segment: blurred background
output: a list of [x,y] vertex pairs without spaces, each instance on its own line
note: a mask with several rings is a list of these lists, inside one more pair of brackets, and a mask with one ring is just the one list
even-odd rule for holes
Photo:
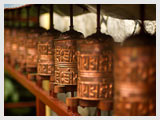
[[[140,30],[139,19],[138,21],[139,16],[138,11],[134,5],[115,5],[114,7],[111,5],[109,6],[105,5],[107,6],[102,6],[101,25],[101,30],[102,32],[110,35],[114,38],[115,42],[123,42],[124,39],[130,35],[138,33]],[[30,115],[28,116],[36,115],[35,104],[35,98],[31,93],[18,83],[5,71],[4,72],[4,89],[5,115],[10,116],[15,116],[19,115],[24,116]],[[77,5],[74,12],[74,29],[78,31],[83,33],[85,37],[92,34],[96,32],[96,9],[94,5]],[[69,26],[70,22],[69,17],[69,13],[68,6],[66,5],[55,5],[54,10],[53,17],[54,15],[54,28],[62,32],[69,30]],[[154,8],[150,8],[146,9],[152,13],[147,15],[146,16],[151,19],[145,21],[145,27],[146,29],[150,34],[154,34],[156,30],[155,12],[154,11],[155,6],[152,7]],[[43,5],[40,20],[40,25],[46,29],[49,29],[49,15],[48,8],[44,6]],[[83,115],[95,115],[95,109],[93,108],[81,108],[80,106],[79,110],[82,116]],[[10,103],[16,103],[21,102],[24,104],[28,101],[31,101],[30,106],[31,107],[27,107],[13,108],[12,104],[8,105]],[[23,5],[13,4],[5,4],[5,8],[12,8],[21,6]],[[58,95],[59,99],[60,99],[64,101],[67,96],[70,96],[70,94],[60,94]],[[36,8],[35,7],[31,7],[30,14],[32,17],[36,16],[35,10]],[[22,7],[22,16],[24,17],[28,16],[26,14],[25,8],[23,9]],[[106,115],[109,113],[102,112],[102,115]],[[31,21],[30,26],[34,26],[34,22],[33,24]],[[25,27],[25,22],[21,25]],[[52,115],[56,115],[53,111]],[[19,23],[14,23],[17,24]]]

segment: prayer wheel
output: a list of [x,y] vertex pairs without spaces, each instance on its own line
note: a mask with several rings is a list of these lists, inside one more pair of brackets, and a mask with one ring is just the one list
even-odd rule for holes
[[18,38],[17,36],[18,42],[18,58],[17,62],[18,60],[20,70],[23,71],[25,70],[26,60],[26,47],[27,33],[27,29],[28,31],[27,27],[22,28],[22,24],[20,23],[22,23],[21,14],[21,9],[19,9],[19,23]]
[[124,41],[123,46],[115,48],[114,69],[115,88],[114,93],[114,115],[123,116],[137,116],[156,115],[156,40],[155,36],[152,36],[146,33],[144,28],[144,17],[145,13],[144,9],[145,5],[142,4],[140,7],[141,19],[142,20],[140,33],[134,36],[130,36]]
[[77,85],[77,66],[76,50],[77,46],[76,45],[76,41],[84,38],[83,34],[74,30],[73,29],[73,9],[71,4],[70,6],[70,13],[71,13],[70,17],[71,17],[70,21],[71,23],[70,30],[61,34],[59,38],[55,40],[54,44],[55,48],[55,82],[53,83],[60,85]]
[[12,41],[11,39],[11,64],[14,65],[15,65],[16,62],[17,64],[18,52],[18,48],[17,35],[18,29],[14,28],[12,30],[11,37]]
[[30,72],[32,71],[35,72],[37,71],[37,61],[38,55],[37,51],[38,41],[41,34],[42,32],[43,34],[44,30],[43,28],[33,28],[31,29],[30,27],[29,31],[30,30],[28,34],[28,36],[26,42],[26,55],[27,53],[26,59],[26,63],[27,71]]
[[26,47],[27,33],[25,32],[27,32],[25,28],[19,30],[18,43],[19,43],[18,50],[18,63],[20,64],[20,68],[24,69],[26,64]]
[[48,76],[54,75],[54,39],[57,39],[59,36],[61,32],[53,28],[53,5],[50,5],[50,29],[46,32],[43,34],[42,35],[39,39],[38,46],[38,64],[37,71],[38,75],[47,76]]
[[156,40],[153,36],[146,34],[143,33],[138,35],[132,36],[126,39],[124,42],[123,46],[120,47],[115,49],[115,56],[114,69],[115,89],[114,108],[114,114],[116,115],[129,116],[133,115],[133,116],[137,115],[141,116],[150,115],[156,115]]
[[99,32],[96,33],[88,37],[83,42],[82,41],[78,47],[78,51],[77,55],[78,59],[77,65],[78,63],[78,87],[77,91],[78,95],[77,96],[82,99],[89,100],[102,100],[106,99],[108,100],[112,100],[113,96],[113,47],[113,41],[112,37],[106,35]]
[[26,55],[27,53],[26,60],[26,69],[28,73],[36,73],[37,71],[37,65],[38,53],[37,49],[38,51],[37,47],[38,49],[38,43],[39,39],[42,34],[43,33],[47,31],[44,28],[40,27],[39,19],[40,15],[40,5],[37,5],[37,20],[38,22],[36,27],[34,28],[30,28],[28,29],[29,31],[27,35],[26,46]]
[[78,84],[77,95],[80,99],[89,100],[107,100],[112,101],[113,95],[113,47],[114,41],[111,36],[104,34],[100,32],[100,5],[97,5],[97,32],[86,38],[86,40],[80,41],[77,49],[77,53],[78,63],[77,61],[78,67]]
[[9,27],[5,27],[4,32],[4,54],[6,58],[8,56],[9,57],[11,51],[10,50],[11,46],[10,35],[11,33],[11,29]]
[[60,38],[55,40],[54,44],[55,46],[55,84],[66,85],[76,85],[77,83],[77,67],[76,50],[76,40],[81,39],[83,39],[83,35],[79,32],[72,30],[70,30],[60,35]]
[[40,38],[38,44],[38,70],[37,68],[38,72],[38,76],[39,75],[49,76],[54,74],[54,39],[56,39],[60,33],[59,31],[55,30],[51,31],[49,31],[43,34]]
[[12,11],[7,11],[6,15],[7,13],[7,18],[4,20],[7,21],[7,26],[5,26],[4,33],[4,56],[6,61],[9,62],[10,62],[11,50],[11,42],[12,36],[11,38],[12,33],[13,19],[12,21],[13,17]]
[[11,38],[11,63],[14,67],[17,63],[18,55],[18,40],[17,42],[18,38],[17,40],[18,36],[18,32],[19,28],[15,26],[16,23],[15,22],[16,17],[15,19],[16,15],[16,13],[15,12],[17,11],[12,11],[14,12],[12,13],[14,22],[13,25],[14,23],[13,29],[12,27]]
[[9,11],[5,11],[4,16],[4,26],[5,24],[4,29],[4,55],[5,57],[9,56],[10,43],[9,38],[11,30],[9,26]]

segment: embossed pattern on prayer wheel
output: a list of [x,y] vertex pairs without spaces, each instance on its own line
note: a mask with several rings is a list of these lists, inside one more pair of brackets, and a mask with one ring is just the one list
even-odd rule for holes
[[83,39],[83,35],[77,31],[71,30],[60,35],[59,39],[55,40],[54,44],[55,46],[55,84],[64,85],[76,85],[77,83],[77,67],[76,50],[76,41],[80,39]]
[[78,46],[77,54],[78,74],[78,87],[77,91],[78,95],[77,96],[82,99],[89,100],[112,100],[113,96],[113,45],[114,41],[113,41],[112,37],[106,35],[99,32],[96,33],[86,38],[87,39],[83,41],[79,41]]
[[121,47],[115,48],[114,77],[115,82],[114,87],[115,88],[114,95],[114,115],[123,116],[139,116],[152,115],[156,115],[156,45],[156,41],[155,37],[148,35],[144,34],[140,34],[140,35],[133,36],[128,38]]
[[56,30],[53,30],[49,31],[43,34],[40,38],[38,44],[38,64],[37,68],[38,66],[37,70],[39,75],[54,75],[54,39],[56,39],[60,34],[60,32]]

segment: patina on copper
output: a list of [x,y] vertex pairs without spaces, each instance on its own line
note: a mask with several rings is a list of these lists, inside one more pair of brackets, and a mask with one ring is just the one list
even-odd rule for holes
[[137,35],[129,37],[125,40],[123,46],[119,47],[115,49],[114,76],[115,81],[114,88],[115,88],[114,95],[115,95],[114,100],[114,115],[121,116],[119,115],[126,116],[139,116],[152,115],[156,115],[156,41],[155,37],[152,36],[147,34],[142,33]]

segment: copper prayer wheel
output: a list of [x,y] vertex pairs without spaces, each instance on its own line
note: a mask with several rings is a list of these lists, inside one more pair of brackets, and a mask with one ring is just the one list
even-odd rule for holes
[[26,42],[26,55],[27,53],[26,60],[26,64],[27,70],[29,73],[31,69],[32,72],[32,69],[35,73],[37,70],[37,60],[38,56],[37,49],[38,42],[40,35],[44,29],[42,28],[37,29],[39,28],[31,28],[28,34],[28,36]]
[[78,82],[77,95],[80,99],[89,100],[107,100],[112,101],[113,95],[113,47],[114,41],[112,37],[108,35],[104,34],[100,32],[100,5],[97,5],[97,32],[86,38],[86,40],[80,41],[79,41],[77,50],[77,54],[78,62],[77,61],[78,67]]
[[17,36],[18,30],[17,28],[13,28],[12,30],[11,37],[11,61],[13,64],[11,65],[15,65],[16,62],[17,64],[18,52],[18,43],[17,38],[18,34]]
[[10,36],[11,34],[11,28],[7,27],[5,27],[4,32],[4,55],[6,56],[10,56],[11,48],[10,50],[11,46]]
[[77,67],[76,49],[77,48],[76,44],[77,40],[80,40],[84,38],[83,34],[74,30],[73,27],[73,5],[70,5],[70,30],[65,32],[61,34],[59,38],[55,40],[54,44],[55,48],[55,74],[54,83],[60,85],[77,85],[77,77],[78,79],[77,72],[78,74]]
[[[7,14],[8,14],[7,17],[8,15],[7,19],[4,20],[7,21],[8,21],[7,26],[5,26],[4,33],[4,51],[5,59],[9,62],[10,62],[11,50],[11,42],[12,36],[11,38],[12,33],[13,20],[11,20],[13,16],[11,11],[8,11]],[[9,22],[10,24],[11,22],[12,26],[9,26]]]
[[[17,42],[18,38],[17,40],[18,36],[18,32],[19,28],[15,27],[17,26],[13,26],[11,34],[11,63],[13,66],[16,65],[18,57],[18,40]],[[12,15],[13,13],[14,23],[13,24],[15,25],[15,19],[16,15],[15,17],[16,13],[15,12],[17,11],[13,11]]]
[[114,96],[115,94],[114,101],[114,115],[131,116],[135,116],[156,115],[156,41],[155,37],[143,33],[138,35],[127,38],[122,46],[115,49],[114,75],[115,82],[114,86],[115,86]]
[[19,30],[18,43],[19,43],[18,50],[18,61],[20,64],[22,68],[23,66],[23,69],[26,63],[26,46],[27,34],[25,29],[21,29]]
[[43,75],[47,76],[54,75],[54,39],[55,39],[59,36],[60,32],[56,30],[52,30],[54,31],[49,31],[43,34],[40,38],[38,44],[38,63],[37,68],[38,66],[37,71],[38,75]]
[[5,24],[4,29],[4,56],[6,57],[7,56],[9,51],[7,50],[10,45],[9,37],[10,35],[10,27],[8,25],[8,21],[9,17],[8,19],[9,13],[9,11],[5,11],[4,16],[4,26]]
[[18,48],[18,57],[17,62],[18,62],[20,66],[19,65],[20,69],[21,69],[25,67],[26,59],[26,43],[25,42],[27,38],[27,31],[26,33],[27,29],[28,28],[22,28],[22,26],[21,21],[22,23],[21,14],[21,9],[20,7],[18,11],[19,19],[19,28],[17,36]]
[[40,27],[39,19],[40,15],[40,5],[37,5],[37,17],[38,21],[37,19],[38,22],[35,28],[30,28],[28,29],[29,31],[27,35],[26,46],[26,55],[27,53],[26,60],[26,68],[27,72],[32,73],[36,73],[37,71],[37,64],[38,54],[38,50],[37,52],[39,38],[42,34],[43,33],[46,31],[44,28]]
[[43,34],[42,35],[39,39],[38,46],[38,60],[37,71],[38,75],[47,76],[55,75],[54,74],[54,39],[57,39],[59,36],[61,32],[55,29],[54,30],[53,21],[53,6],[51,3],[50,8],[50,29]]
[[77,83],[77,67],[76,50],[76,40],[78,40],[83,39],[83,35],[79,32],[72,30],[66,32],[62,34],[61,34],[60,38],[55,40],[54,44],[55,46],[55,84],[66,85],[76,85]]
[[78,56],[78,63],[77,61],[78,67],[78,87],[77,91],[78,95],[77,96],[82,99],[89,100],[102,100],[106,99],[108,100],[112,100],[113,96],[113,47],[113,41],[112,37],[106,35],[99,32],[96,33],[86,38],[87,39],[83,41],[79,44],[78,49],[77,58]]

